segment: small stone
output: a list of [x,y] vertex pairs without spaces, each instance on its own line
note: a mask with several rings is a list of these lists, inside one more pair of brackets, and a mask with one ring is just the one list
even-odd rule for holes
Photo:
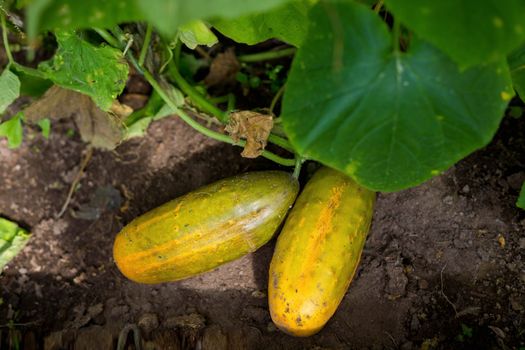
[[426,290],[429,286],[429,285],[428,281],[424,279],[420,279],[418,282],[418,287],[423,290]]
[[103,309],[103,304],[101,303],[97,304],[96,304],[89,307],[87,311],[90,316],[93,317],[94,317],[102,313]]
[[146,334],[149,334],[154,330],[158,328],[159,324],[158,318],[156,314],[152,313],[144,313],[140,318],[138,322],[138,325],[142,331]]
[[266,293],[262,292],[264,291],[255,290],[257,291],[253,291],[251,294],[252,297],[260,299],[266,298]]
[[490,257],[490,253],[485,251],[480,248],[477,251],[478,256],[480,257],[482,261],[486,262],[489,261]]
[[393,266],[387,267],[388,282],[385,289],[386,293],[388,294],[390,299],[396,299],[405,295],[406,289],[408,282],[408,278],[405,274],[402,266],[397,266]]
[[469,185],[465,185],[462,189],[463,194],[464,193],[468,193],[470,192],[470,188]]
[[164,328],[174,328],[183,327],[196,329],[203,328],[205,324],[205,319],[203,315],[196,313],[192,313],[185,315],[177,316],[168,318],[163,324]]
[[519,241],[519,248],[521,249],[525,249],[525,238],[520,238]]
[[443,203],[447,204],[448,205],[454,204],[453,203],[453,197],[449,195],[443,198]]
[[116,318],[127,313],[129,309],[129,306],[125,305],[115,306],[110,312],[110,316],[113,318]]

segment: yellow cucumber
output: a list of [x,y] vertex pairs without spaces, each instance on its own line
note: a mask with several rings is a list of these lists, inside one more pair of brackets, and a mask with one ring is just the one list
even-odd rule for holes
[[256,250],[270,239],[278,228],[295,200],[299,187],[297,181],[288,173],[277,171],[261,171],[248,173],[222,180],[196,190],[169,202],[135,219],[121,230],[115,239],[113,253],[116,264],[122,273],[131,280],[142,283],[158,283],[178,280],[193,276],[213,269],[220,265],[241,257]]
[[331,318],[345,294],[357,268],[370,226],[375,198],[375,193],[360,186],[344,174],[329,168],[322,168],[317,171],[299,196],[287,219],[278,239],[269,270],[269,306],[272,319],[278,328],[291,335],[298,336],[309,336],[318,332]]

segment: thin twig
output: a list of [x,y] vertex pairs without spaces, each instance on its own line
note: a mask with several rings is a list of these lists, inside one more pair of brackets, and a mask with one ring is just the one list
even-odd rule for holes
[[395,348],[398,348],[398,344],[397,343],[393,337],[389,332],[385,331],[384,332],[387,336],[388,334],[388,336],[392,342]]
[[441,294],[444,298],[451,306],[453,309],[455,313],[456,318],[458,318],[458,314],[457,309],[454,303],[452,303],[448,297],[444,292],[444,286],[443,277],[443,273],[447,265],[448,264],[445,264],[442,269],[440,274],[441,288]]
[[60,218],[66,210],[72,198],[74,192],[84,173],[84,171],[88,164],[91,159],[93,152],[92,146],[88,146],[86,153],[83,157],[80,166],[79,170],[76,175],[70,187],[66,200],[63,205],[60,211],[56,216],[56,218]]
[[273,98],[270,105],[269,109],[269,113],[272,114],[273,114],[273,112],[277,103],[284,93],[285,89],[285,84],[283,84],[277,92]]

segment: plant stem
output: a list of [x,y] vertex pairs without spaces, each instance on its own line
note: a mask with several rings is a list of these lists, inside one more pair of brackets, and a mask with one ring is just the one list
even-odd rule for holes
[[381,10],[384,4],[383,5],[383,0],[380,0],[374,7],[374,12],[378,15]]
[[138,63],[141,66],[143,66],[149,47],[152,35],[152,24],[148,23],[145,36],[144,39],[143,45],[140,52]]
[[236,103],[236,98],[234,94],[233,93],[229,93],[228,96],[229,97],[227,102],[227,111],[231,111],[235,109]]
[[[193,119],[181,109],[177,107],[177,105],[162,88],[152,74],[137,63],[130,51],[127,55],[137,69],[145,78],[164,101],[180,118],[197,131],[213,139],[234,145],[244,146],[247,141],[241,140],[236,143],[228,136],[205,127]],[[262,156],[279,164],[285,166],[295,166],[295,159],[284,158],[274,154],[274,153],[264,150]],[[109,40],[108,42],[116,40],[116,47],[122,48],[124,44],[121,38],[122,34],[120,29],[117,25],[115,29],[118,39],[116,39],[110,34],[103,30],[101,36],[107,36]],[[181,81],[187,85],[186,87],[190,87],[193,92],[202,97],[207,104],[212,105],[204,98],[189,84],[183,79],[175,65],[174,69]],[[175,63],[171,62],[168,66],[171,72],[171,67]],[[181,88],[190,98],[192,98],[181,86]],[[214,106],[212,106],[222,113],[224,113]]]
[[122,47],[121,46],[118,40],[110,34],[107,30],[98,28],[94,28],[94,31],[98,34],[107,42],[112,46],[118,48]]
[[47,76],[42,72],[36,69],[28,67],[21,65],[14,60],[9,44],[8,39],[7,33],[8,33],[4,15],[0,15],[0,18],[2,30],[2,37],[4,46],[8,60],[8,65],[6,68],[13,66],[17,71],[22,72],[28,75],[44,79],[47,79]]
[[393,33],[393,45],[394,51],[397,55],[400,51],[400,33],[401,29],[400,26],[400,22],[396,20],[394,20],[392,31]]
[[171,61],[168,65],[168,71],[175,82],[180,88],[190,99],[199,109],[216,117],[223,123],[227,123],[229,118],[227,113],[224,112],[211,103],[183,78],[176,66],[175,61]]
[[292,176],[297,179],[298,179],[304,159],[302,157],[298,156],[296,156],[295,163],[294,171]]
[[[146,79],[174,112],[189,125],[199,132],[213,139],[235,145],[244,146],[246,142],[241,139],[237,144],[228,136],[205,127],[187,115],[185,112],[178,108],[168,95],[161,87],[153,76],[145,69],[143,73]],[[294,166],[296,162],[295,159],[289,159],[278,156],[268,151],[263,151],[262,156],[284,166]]]
[[9,45],[7,32],[7,28],[4,14],[1,14],[0,16],[2,31],[2,36],[5,50],[9,61],[8,66],[14,63],[14,61]]
[[240,62],[256,62],[270,60],[284,57],[292,55],[296,52],[296,48],[291,47],[286,49],[275,51],[268,51],[259,53],[242,55],[237,57]]
[[270,114],[273,114],[274,109],[277,103],[281,97],[284,93],[285,89],[285,86],[284,83],[273,98],[272,100],[269,108]]
[[36,69],[29,67],[23,66],[16,62],[12,62],[12,65],[16,70],[25,74],[43,79],[48,79],[47,75],[44,73]]

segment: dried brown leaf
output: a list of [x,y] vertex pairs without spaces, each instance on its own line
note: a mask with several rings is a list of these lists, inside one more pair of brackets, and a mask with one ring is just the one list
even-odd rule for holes
[[204,79],[206,86],[228,85],[236,83],[236,76],[240,68],[240,64],[234,52],[234,48],[230,48],[223,53],[219,53],[212,61],[208,75]]
[[273,120],[272,116],[250,111],[231,112],[229,124],[226,126],[225,131],[228,132],[234,141],[238,142],[241,138],[246,140],[246,144],[241,155],[246,158],[255,158],[262,154],[266,146],[268,138],[273,126]]
[[61,88],[57,86],[53,86],[38,100],[33,103],[23,111],[27,121],[34,122],[44,118],[49,118],[53,120],[58,120],[73,117],[78,128],[83,141],[91,143],[95,147],[107,149],[113,149],[121,142],[123,135],[122,120],[134,111],[128,106],[121,104],[115,100],[109,112],[106,112],[97,107],[90,97],[74,91]]

